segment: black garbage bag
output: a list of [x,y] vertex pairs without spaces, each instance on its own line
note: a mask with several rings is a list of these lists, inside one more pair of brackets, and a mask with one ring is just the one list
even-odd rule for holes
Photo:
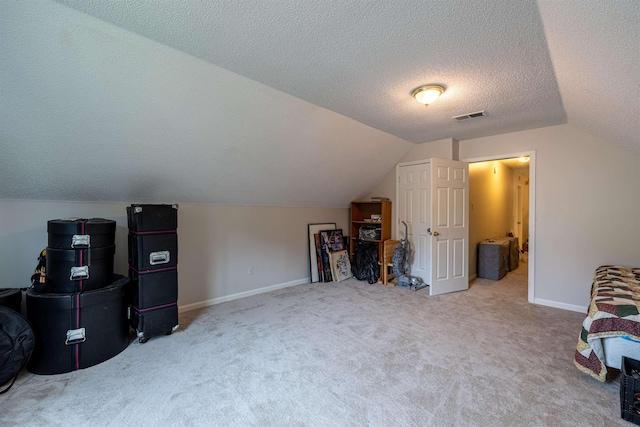
[[380,269],[378,265],[378,243],[360,240],[356,240],[354,251],[354,262],[352,266],[352,272],[355,278],[359,280],[365,280],[370,284],[376,283],[378,281],[380,273]]

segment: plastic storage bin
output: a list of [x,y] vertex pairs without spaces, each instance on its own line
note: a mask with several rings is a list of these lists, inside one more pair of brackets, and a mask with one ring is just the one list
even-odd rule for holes
[[640,361],[623,356],[621,364],[620,387],[621,418],[640,426]]

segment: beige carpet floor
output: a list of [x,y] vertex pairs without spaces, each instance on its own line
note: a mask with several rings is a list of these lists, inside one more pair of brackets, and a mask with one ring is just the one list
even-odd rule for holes
[[616,376],[604,384],[580,373],[571,363],[584,315],[527,303],[526,264],[520,268],[499,281],[475,279],[469,291],[433,297],[425,290],[415,292],[350,280],[339,283],[302,285],[181,314],[181,328],[170,336],[154,338],[143,345],[135,342],[114,358],[90,368],[61,375],[39,376],[24,371],[11,391],[0,397],[0,426],[458,426],[631,426],[619,417],[619,390]]

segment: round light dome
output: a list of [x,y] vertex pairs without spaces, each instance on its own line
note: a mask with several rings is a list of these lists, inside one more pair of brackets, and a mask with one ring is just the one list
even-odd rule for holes
[[416,88],[412,93],[412,94],[418,102],[423,104],[428,105],[434,101],[444,92],[444,87],[437,85],[427,85]]

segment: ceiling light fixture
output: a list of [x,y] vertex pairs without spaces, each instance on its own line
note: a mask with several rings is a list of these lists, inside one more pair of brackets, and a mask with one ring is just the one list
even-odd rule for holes
[[524,163],[529,162],[529,157],[525,157],[523,156],[524,157],[519,157],[518,160],[519,162]]
[[445,90],[443,86],[437,85],[425,85],[417,88],[413,90],[412,95],[418,102],[423,104],[426,106],[435,101]]

